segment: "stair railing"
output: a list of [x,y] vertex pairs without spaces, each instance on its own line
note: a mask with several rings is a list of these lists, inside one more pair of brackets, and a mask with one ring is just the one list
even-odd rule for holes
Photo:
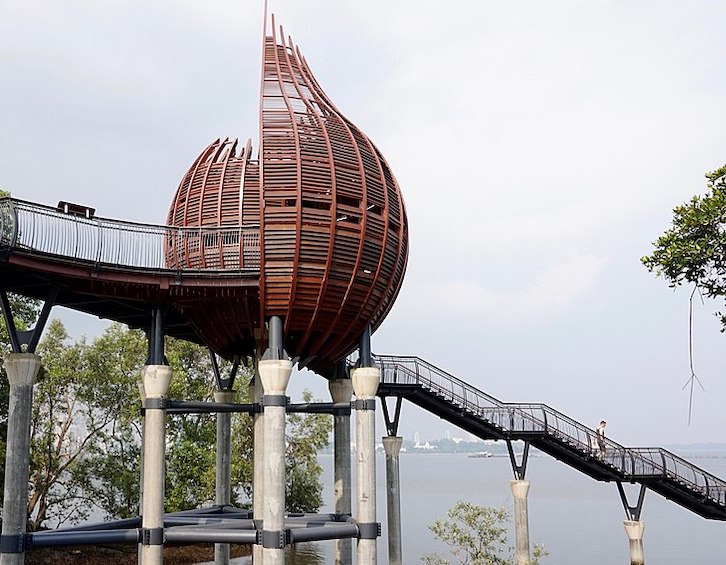
[[[536,437],[547,438],[578,452],[583,456],[599,457],[595,431],[544,404],[534,403],[515,404],[502,402],[416,356],[375,356],[382,369],[382,382],[388,384],[403,384],[418,385],[471,415],[519,438]],[[694,465],[688,461],[662,448],[627,448],[605,437],[605,454],[602,460],[626,480],[667,480],[707,497],[722,506],[726,506],[726,482]]]

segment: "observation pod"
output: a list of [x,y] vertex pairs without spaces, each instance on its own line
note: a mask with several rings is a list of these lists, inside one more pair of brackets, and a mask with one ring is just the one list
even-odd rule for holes
[[[277,36],[273,17],[271,33],[265,32],[260,100],[260,150],[254,160],[250,140],[242,149],[236,139],[217,139],[200,154],[182,180],[170,207],[166,225],[183,228],[200,228],[197,245],[187,237],[184,249],[178,249],[173,241],[167,241],[167,261],[169,268],[224,268],[227,263],[260,269],[258,303],[248,297],[238,303],[209,308],[190,307],[184,314],[211,348],[222,355],[249,354],[257,332],[271,315],[284,319],[283,336],[286,350],[304,366],[326,375],[334,364],[353,350],[366,326],[376,329],[390,310],[402,284],[408,253],[407,219],[400,189],[388,164],[370,139],[339,112],[317,83],[299,49],[280,30]],[[204,238],[223,238],[212,244]]]

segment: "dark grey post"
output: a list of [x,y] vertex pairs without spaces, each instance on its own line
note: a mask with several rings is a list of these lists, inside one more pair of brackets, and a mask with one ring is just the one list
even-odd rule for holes
[[24,538],[26,533],[29,469],[29,452],[33,391],[41,365],[40,357],[32,353],[13,353],[6,355],[4,363],[10,385],[10,389],[6,451],[2,536],[0,540],[0,564],[5,565],[22,565],[24,561]]
[[[351,514],[352,510],[351,497],[351,460],[350,449],[351,439],[350,416],[335,414],[334,419],[334,511],[339,514]],[[353,389],[350,378],[337,378],[329,381],[329,388],[333,402],[351,402]],[[346,538],[336,540],[336,565],[352,565],[352,539]]]
[[389,565],[402,565],[402,546],[400,500],[400,483],[399,456],[403,438],[394,436],[385,436],[382,440],[386,456],[387,511],[388,531],[388,539]]
[[[215,501],[217,505],[229,505],[231,500],[231,422],[232,414],[228,412],[217,412],[216,417],[216,468]],[[228,565],[230,558],[230,545],[217,543],[215,547],[215,565]],[[235,392],[231,390],[217,390],[214,395],[215,403],[235,403]]]

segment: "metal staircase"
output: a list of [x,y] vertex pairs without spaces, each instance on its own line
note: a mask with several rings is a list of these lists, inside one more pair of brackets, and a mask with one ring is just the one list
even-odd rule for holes
[[[627,506],[620,483],[641,483],[641,489],[647,488],[707,519],[726,520],[726,482],[665,449],[659,448],[627,448],[607,438],[605,455],[601,457],[595,446],[595,431],[544,404],[524,404],[504,403],[488,395],[469,384],[417,357],[376,355],[375,359],[382,369],[382,376],[378,394],[381,398],[392,397],[403,398],[482,439],[507,440],[522,440],[596,480],[617,482],[627,510],[633,508]],[[387,426],[389,420],[386,410]]]

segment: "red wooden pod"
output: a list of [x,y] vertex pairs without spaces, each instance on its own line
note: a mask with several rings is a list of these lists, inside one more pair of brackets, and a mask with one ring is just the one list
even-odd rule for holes
[[[240,151],[236,140],[217,140],[204,150],[183,178],[169,211],[168,224],[181,227],[260,226],[259,303],[248,311],[260,313],[258,320],[248,320],[245,334],[272,315],[283,317],[285,346],[290,355],[298,357],[312,368],[325,371],[356,347],[359,336],[369,323],[374,330],[387,315],[401,286],[406,266],[408,241],[407,221],[400,189],[386,161],[367,136],[341,114],[318,85],[301,53],[291,41],[273,32],[265,36],[260,104],[260,147],[257,159],[251,159],[251,143]],[[212,316],[205,320],[197,311],[195,324],[201,331],[218,323]],[[208,265],[211,258],[195,256],[191,249],[183,261]],[[229,343],[212,346],[229,354]],[[224,265],[224,255],[231,249],[220,249],[219,265]]]

